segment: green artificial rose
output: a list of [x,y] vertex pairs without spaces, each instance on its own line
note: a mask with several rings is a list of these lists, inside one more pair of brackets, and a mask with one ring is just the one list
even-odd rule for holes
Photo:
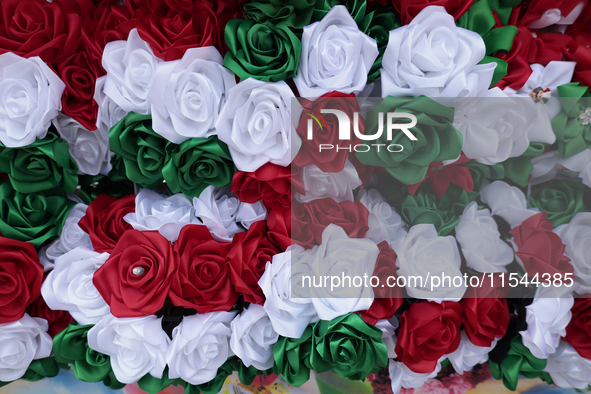
[[[373,135],[377,133],[379,125],[379,119],[383,118],[383,128],[381,136],[370,144],[383,144],[379,146],[373,146],[366,152],[360,151],[356,153],[357,157],[362,164],[384,167],[393,177],[406,184],[416,184],[424,179],[430,162],[456,159],[461,153],[463,138],[461,133],[452,125],[454,114],[454,108],[444,106],[424,96],[413,98],[401,98],[389,96],[366,115],[365,122],[365,135]],[[387,112],[401,112],[413,114],[417,117],[417,125],[408,129],[417,140],[411,140],[402,130],[394,130],[391,141],[387,139]],[[391,152],[386,148],[394,144],[400,144],[404,149],[400,152]],[[404,119],[393,119],[398,123],[408,122]],[[395,145],[391,150],[400,150]]]
[[296,76],[302,45],[298,37],[287,26],[275,26],[268,24],[260,23],[250,20],[232,19],[226,24],[224,36],[226,44],[229,49],[224,58],[223,65],[232,71],[243,80],[250,77],[264,81],[271,82],[283,81]]
[[[57,362],[70,364],[77,379],[87,382],[97,382],[104,381],[106,385],[112,388],[121,388],[125,385],[117,381],[111,367],[109,356],[100,353],[89,348],[87,340],[87,333],[93,325],[87,325],[81,326],[75,323],[70,323],[66,329],[57,334],[53,340],[53,346],[55,358]],[[114,386],[114,382],[119,383]]]
[[310,365],[316,372],[323,372],[333,369],[341,376],[355,380],[363,379],[371,373],[377,372],[388,365],[388,355],[387,348],[382,339],[382,331],[375,326],[365,323],[359,315],[354,313],[351,313],[338,317],[330,321],[320,320],[314,326],[312,337],[312,349],[310,357]]
[[568,180],[558,180],[553,182],[536,185],[531,188],[531,192],[529,200],[529,204],[548,214],[547,220],[551,221],[554,227],[564,224],[569,223],[577,213],[582,212],[591,211],[591,190],[580,182]]
[[166,154],[166,150],[167,140],[154,132],[152,128],[152,123],[151,116],[138,114],[134,112],[131,112],[118,123],[109,130],[109,142],[111,151],[112,151],[121,157],[124,167],[126,177],[144,188],[152,188],[163,182],[162,168],[167,159]]
[[7,148],[0,144],[0,172],[6,173],[15,190],[21,193],[35,193],[56,188],[60,188],[67,192],[74,193],[78,184],[78,168],[74,160],[70,155],[68,149],[68,143],[60,139],[56,134],[49,132],[45,138],[36,140],[33,144],[19,148]]
[[192,138],[179,145],[171,144],[166,148],[171,159],[162,167],[162,172],[169,188],[174,193],[182,192],[189,198],[198,197],[203,190],[210,185],[220,187],[231,184],[233,175],[236,170],[227,146],[215,136],[207,138]]
[[313,326],[309,325],[305,330],[300,338],[289,338],[280,336],[278,341],[273,346],[274,365],[273,367],[274,373],[281,376],[289,385],[298,387],[309,380],[311,367],[310,362],[310,358],[312,346],[312,338]]
[[0,233],[5,237],[21,241],[31,242],[35,247],[39,247],[44,243],[58,238],[61,232],[63,224],[75,202],[68,199],[62,194],[25,194],[19,193],[13,189],[10,182],[4,180],[0,185]]
[[159,393],[167,388],[171,385],[176,385],[185,386],[186,382],[181,379],[170,379],[168,376],[168,367],[166,367],[161,378],[155,378],[149,373],[143,376],[137,383],[139,388],[144,391],[148,393]]
[[244,17],[250,20],[260,23],[266,22],[277,27],[284,26],[296,29],[300,29],[309,24],[311,19],[314,8],[315,0],[255,0],[244,5]]
[[445,236],[449,234],[459,222],[459,218],[465,208],[470,202],[474,201],[479,197],[479,193],[474,191],[469,192],[456,185],[451,184],[448,189],[441,198],[437,199],[427,185],[422,186],[414,195],[408,195],[403,202],[401,206],[402,217],[411,226],[418,224],[433,224],[437,230],[439,236]]
[[503,383],[508,390],[515,391],[518,383],[519,375],[523,376],[530,379],[540,376],[547,363],[546,359],[539,359],[535,357],[527,347],[523,345],[520,335],[511,339],[510,348],[506,357],[502,360],[500,364],[490,361],[489,365],[492,376],[496,379],[502,379]]
[[591,93],[588,87],[583,86],[579,83],[569,83],[558,87],[558,91],[560,96],[560,101],[562,105],[562,110],[557,116],[552,119],[552,127],[557,139],[559,153],[562,158],[570,157],[590,147],[591,147],[591,120],[585,122],[585,111],[591,107]]

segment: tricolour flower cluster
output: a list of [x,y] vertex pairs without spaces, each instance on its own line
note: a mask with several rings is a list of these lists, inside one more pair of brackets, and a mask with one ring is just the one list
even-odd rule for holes
[[[332,370],[344,378],[359,379],[387,370],[393,392],[420,386],[449,366],[459,375],[487,362],[492,375],[514,391],[520,374],[566,388],[587,389],[591,383],[591,92],[591,6],[587,1],[563,2],[430,1],[240,0],[2,0],[0,10],[0,385],[19,379],[38,380],[70,367],[78,379],[118,388],[136,382],[144,391],[159,392],[172,384],[183,386],[186,394],[219,392],[227,376],[235,371],[246,385],[258,375],[277,374],[290,385],[301,386],[316,372]],[[399,115],[414,121],[393,131],[392,119]]]

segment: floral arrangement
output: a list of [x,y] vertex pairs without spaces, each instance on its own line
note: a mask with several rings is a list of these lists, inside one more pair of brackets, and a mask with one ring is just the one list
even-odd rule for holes
[[[514,391],[520,375],[566,388],[587,389],[591,381],[591,71],[591,6],[588,1],[450,0],[124,0],[2,0],[0,10],[0,386],[18,379],[38,380],[71,368],[78,379],[118,388],[136,381],[143,390],[156,393],[171,385],[183,385],[186,394],[217,393],[228,375],[236,371],[246,385],[258,375],[275,373],[295,387],[307,382],[311,371],[332,371],[356,381],[387,369],[393,392],[420,386],[450,366],[460,374],[488,361],[492,375]],[[470,280],[432,286],[433,281],[384,287],[365,283],[350,293],[331,294],[327,286],[313,286],[309,295],[294,294],[294,283],[308,276],[332,277],[345,273],[381,280],[432,276],[464,277]],[[416,119],[404,133],[382,133],[382,113],[401,112]],[[343,140],[337,116],[314,117],[328,107],[356,122],[354,139]],[[402,146],[398,151],[358,148],[371,135],[376,146]],[[318,142],[337,149],[318,149]],[[372,97],[384,98],[371,106]]]

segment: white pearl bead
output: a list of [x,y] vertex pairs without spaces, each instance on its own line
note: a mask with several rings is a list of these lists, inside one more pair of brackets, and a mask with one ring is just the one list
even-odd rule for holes
[[140,276],[144,274],[144,268],[140,266],[133,267],[132,274],[136,276]]

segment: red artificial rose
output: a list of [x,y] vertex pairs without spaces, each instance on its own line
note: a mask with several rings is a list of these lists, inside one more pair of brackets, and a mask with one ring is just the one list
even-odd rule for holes
[[217,29],[218,21],[214,12],[208,5],[201,3],[195,3],[194,9],[187,11],[180,11],[170,10],[164,15],[153,13],[144,17],[138,18],[135,22],[140,37],[148,43],[156,56],[166,61],[176,60],[182,58],[186,50],[190,48],[210,46],[215,46],[221,53],[222,49],[222,40]]
[[[350,148],[360,142],[351,126],[351,140],[339,140],[339,123],[335,114],[321,113],[322,109],[337,109],[348,115],[351,125],[353,125],[354,113],[360,111],[358,102],[354,94],[346,94],[338,92],[330,92],[313,101],[307,100],[302,101],[303,110],[296,130],[302,140],[302,145],[294,160],[293,164],[301,168],[314,163],[321,171],[333,173],[343,171]],[[313,139],[308,140],[308,120],[312,120]],[[364,131],[363,118],[359,115],[359,131],[362,135]],[[333,145],[333,149],[319,150],[320,144]],[[316,117],[319,123],[316,122],[312,116]]]
[[[269,206],[275,203],[284,204],[289,204],[291,200],[292,172],[290,167],[284,167],[268,163],[253,172],[246,172],[238,171],[234,174],[230,191],[234,193],[242,202],[251,203],[255,203],[262,200],[265,205]],[[294,178],[294,187],[301,189],[298,185],[298,180]]]
[[408,24],[425,8],[429,6],[441,6],[445,8],[447,12],[453,16],[456,20],[468,10],[473,4],[474,0],[396,0],[392,0],[393,5],[400,15],[402,24]]
[[444,166],[441,161],[430,163],[425,177],[421,182],[412,185],[408,185],[408,190],[410,194],[414,195],[419,186],[426,181],[429,183],[437,198],[441,198],[452,183],[467,191],[472,191],[474,187],[473,179],[469,169],[462,165],[467,163],[471,160],[462,153],[457,161],[453,163]]
[[373,288],[375,298],[367,311],[360,312],[364,321],[374,326],[379,319],[389,319],[393,317],[395,313],[402,304],[404,295],[401,287],[396,286],[397,268],[395,263],[396,259],[396,253],[389,247],[388,242],[384,241],[378,244],[380,252],[377,258],[376,264],[372,275],[380,279],[378,286]]
[[2,0],[0,10],[2,14],[0,21],[0,53],[12,52],[23,57],[30,57],[39,56],[44,62],[60,61],[72,54],[76,49],[80,37],[82,22],[81,16],[74,13],[65,13],[61,6],[56,2],[48,2],[44,0]]
[[170,9],[175,11],[190,10],[194,2],[191,0],[126,0],[125,3],[127,7],[133,11],[137,11],[138,9],[145,8],[150,11],[153,12]]
[[542,274],[550,274],[552,278],[556,274],[564,275],[566,273],[573,274],[574,270],[568,259],[564,254],[565,246],[562,242],[560,237],[552,231],[553,227],[552,223],[546,220],[548,213],[542,212],[527,219],[520,225],[512,229],[510,233],[514,237],[513,241],[517,246],[516,256],[520,259],[525,270],[531,278],[538,273],[540,280],[545,281]]
[[65,329],[70,323],[75,321],[67,311],[59,310],[54,310],[48,307],[41,295],[28,307],[28,314],[33,317],[38,317],[47,320],[49,326],[48,333],[52,338],[57,334]]
[[398,361],[403,362],[411,371],[419,373],[429,373],[435,370],[438,361],[443,355],[451,353],[458,348],[461,337],[460,329],[462,312],[462,307],[458,302],[445,301],[440,304],[433,302],[421,302],[413,303],[407,311],[403,312],[400,318],[400,327],[395,352],[398,357]]
[[308,212],[309,222],[301,225],[309,226],[317,244],[322,244],[322,233],[328,225],[335,224],[341,227],[347,234],[349,238],[363,238],[369,229],[368,224],[369,211],[358,199],[353,202],[345,201],[338,203],[332,197],[328,197],[302,204]]
[[173,279],[169,294],[170,299],[175,306],[195,309],[199,313],[205,313],[215,311],[227,311],[231,309],[238,299],[238,294],[234,289],[230,280],[230,273],[225,260],[231,245],[229,242],[219,242],[214,240],[206,226],[198,225],[187,225],[182,228],[178,239],[174,245],[174,250],[179,254],[179,261],[178,270]]
[[74,54],[62,62],[59,62],[55,68],[56,72],[66,86],[62,96],[62,112],[67,115],[73,118],[88,130],[95,130],[98,107],[97,103],[93,100],[96,80],[102,74],[102,70],[92,60],[86,52],[79,52]]
[[258,284],[260,278],[264,272],[266,263],[272,261],[272,257],[276,254],[280,253],[279,249],[270,241],[267,235],[267,227],[265,221],[257,221],[251,225],[248,231],[235,234],[232,240],[231,247],[227,255],[227,265],[228,263],[232,283],[235,289],[243,295],[244,301],[262,305],[265,299],[262,291]]
[[294,201],[291,205],[291,218],[292,242],[301,246],[307,249],[312,248],[315,244],[315,238],[310,225],[311,220],[309,212],[302,204]]
[[[510,319],[510,312],[508,304],[505,298],[507,294],[506,288],[502,287],[500,275],[494,274],[492,284],[490,277],[483,273],[480,279],[482,286],[476,287],[469,287],[466,293],[460,302],[463,308],[462,320],[466,334],[470,341],[477,346],[485,347],[489,347],[495,338],[504,336],[507,330]],[[507,277],[503,280],[507,281]]]
[[94,250],[100,253],[109,252],[113,249],[124,232],[133,227],[122,218],[127,214],[135,211],[135,195],[129,195],[119,199],[110,195],[100,194],[88,207],[85,216],[79,221],[79,225],[85,232],[89,234]]
[[574,347],[580,356],[591,360],[591,294],[587,294],[579,298],[575,298],[574,304],[571,310],[572,317],[566,329],[566,335],[563,339]]
[[12,322],[18,320],[24,316],[27,306],[40,296],[40,289],[42,284],[44,267],[39,263],[39,257],[35,248],[31,243],[0,237],[0,324]]
[[172,247],[171,243],[157,231],[148,231],[128,230],[121,237],[107,260],[95,273],[93,277],[93,283],[103,298],[109,305],[113,315],[120,318],[145,316],[154,314],[163,307],[171,285],[172,280],[178,269],[178,254]]
[[273,204],[268,211],[267,225],[268,229],[267,235],[272,242],[280,249],[284,251],[292,244],[291,235],[291,208],[289,204]]

